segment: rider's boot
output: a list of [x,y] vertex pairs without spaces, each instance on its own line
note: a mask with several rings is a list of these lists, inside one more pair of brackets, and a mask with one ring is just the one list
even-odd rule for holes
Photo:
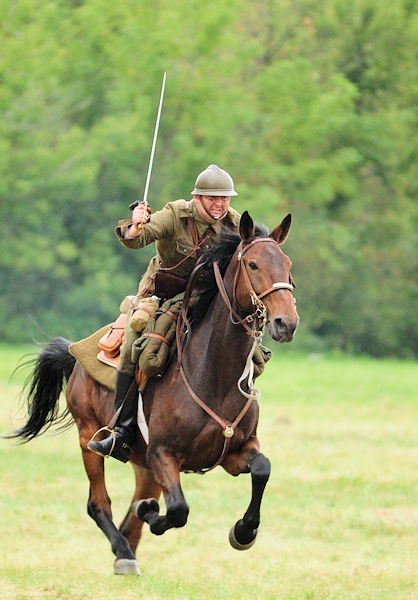
[[[130,394],[126,399],[119,414],[114,428],[109,436],[100,442],[93,439],[87,445],[88,449],[105,457],[111,456],[123,462],[127,462],[131,448],[136,436],[137,412],[137,399],[136,394]],[[115,412],[122,403],[135,377],[117,370],[116,377],[115,402]]]

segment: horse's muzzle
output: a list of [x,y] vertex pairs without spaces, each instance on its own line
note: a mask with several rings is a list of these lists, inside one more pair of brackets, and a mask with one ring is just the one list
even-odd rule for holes
[[273,339],[279,342],[288,342],[292,341],[299,322],[299,318],[295,320],[290,322],[283,318],[276,317],[268,319],[267,326],[270,334]]

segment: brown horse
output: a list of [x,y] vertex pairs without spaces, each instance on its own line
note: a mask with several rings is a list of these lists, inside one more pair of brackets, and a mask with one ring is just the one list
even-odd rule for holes
[[[104,458],[87,450],[87,444],[97,429],[108,423],[113,415],[113,393],[98,384],[68,352],[69,341],[56,337],[37,358],[28,395],[28,419],[26,425],[8,436],[28,441],[54,424],[64,426],[71,415],[77,425],[84,464],[90,484],[88,512],[109,540],[116,558],[114,568],[116,573],[139,572],[135,554],[144,521],[148,523],[152,532],[158,536],[170,528],[185,526],[189,510],[180,485],[180,471],[203,471],[219,464],[231,475],[251,473],[252,495],[247,511],[231,530],[230,541],[234,549],[247,549],[254,543],[259,525],[261,500],[270,472],[270,462],[260,451],[256,432],[259,411],[256,392],[252,384],[252,352],[259,342],[266,322],[271,336],[279,342],[291,342],[299,320],[292,293],[291,262],[278,245],[286,239],[290,225],[290,214],[269,236],[266,228],[255,228],[251,218],[246,211],[240,221],[240,235],[230,233],[204,255],[204,269],[210,281],[203,280],[204,291],[200,305],[211,303],[199,321],[199,304],[192,317],[193,333],[188,335],[187,346],[182,355],[181,370],[174,360],[163,377],[150,380],[143,396],[143,408],[149,431],[148,446],[139,432],[130,456],[136,479],[136,486],[130,509],[119,528],[113,523],[109,497],[105,488]],[[65,377],[68,381],[66,393],[68,409],[59,414],[58,401]],[[166,505],[166,515],[160,515],[158,500],[162,490]]]

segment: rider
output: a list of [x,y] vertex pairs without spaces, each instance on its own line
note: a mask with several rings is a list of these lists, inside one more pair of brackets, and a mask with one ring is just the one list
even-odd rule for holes
[[[189,222],[190,216],[200,241],[208,236],[208,241],[218,239],[223,225],[234,231],[238,231],[240,214],[230,206],[230,198],[237,195],[232,178],[228,173],[216,165],[212,164],[199,174],[192,192],[194,200],[186,201],[182,199],[166,204],[164,208],[152,214],[150,208],[138,202],[131,205],[132,213],[131,219],[119,221],[115,234],[126,248],[138,249],[156,241],[157,255],[152,258],[147,269],[140,282],[137,298],[151,297],[155,292],[154,283],[154,275],[162,267],[175,267],[171,273],[187,280],[195,265],[198,258],[197,252],[193,250],[196,244]],[[123,462],[127,462],[131,446],[135,440],[137,403],[134,395],[130,394],[123,405],[112,434],[102,441],[91,440],[87,448],[104,456],[112,456]],[[120,407],[135,377],[135,365],[131,360],[131,347],[139,334],[131,328],[129,323],[133,308],[131,307],[127,318],[119,365],[116,375],[115,404],[115,411]]]

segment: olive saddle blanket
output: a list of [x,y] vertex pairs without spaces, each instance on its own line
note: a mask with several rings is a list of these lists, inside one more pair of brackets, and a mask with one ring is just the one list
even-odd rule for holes
[[105,387],[113,391],[115,390],[115,385],[116,369],[112,366],[105,364],[97,358],[99,350],[98,344],[100,340],[111,328],[112,323],[103,327],[88,337],[77,342],[73,343],[69,346],[69,351],[83,367],[88,374],[99,383]]

